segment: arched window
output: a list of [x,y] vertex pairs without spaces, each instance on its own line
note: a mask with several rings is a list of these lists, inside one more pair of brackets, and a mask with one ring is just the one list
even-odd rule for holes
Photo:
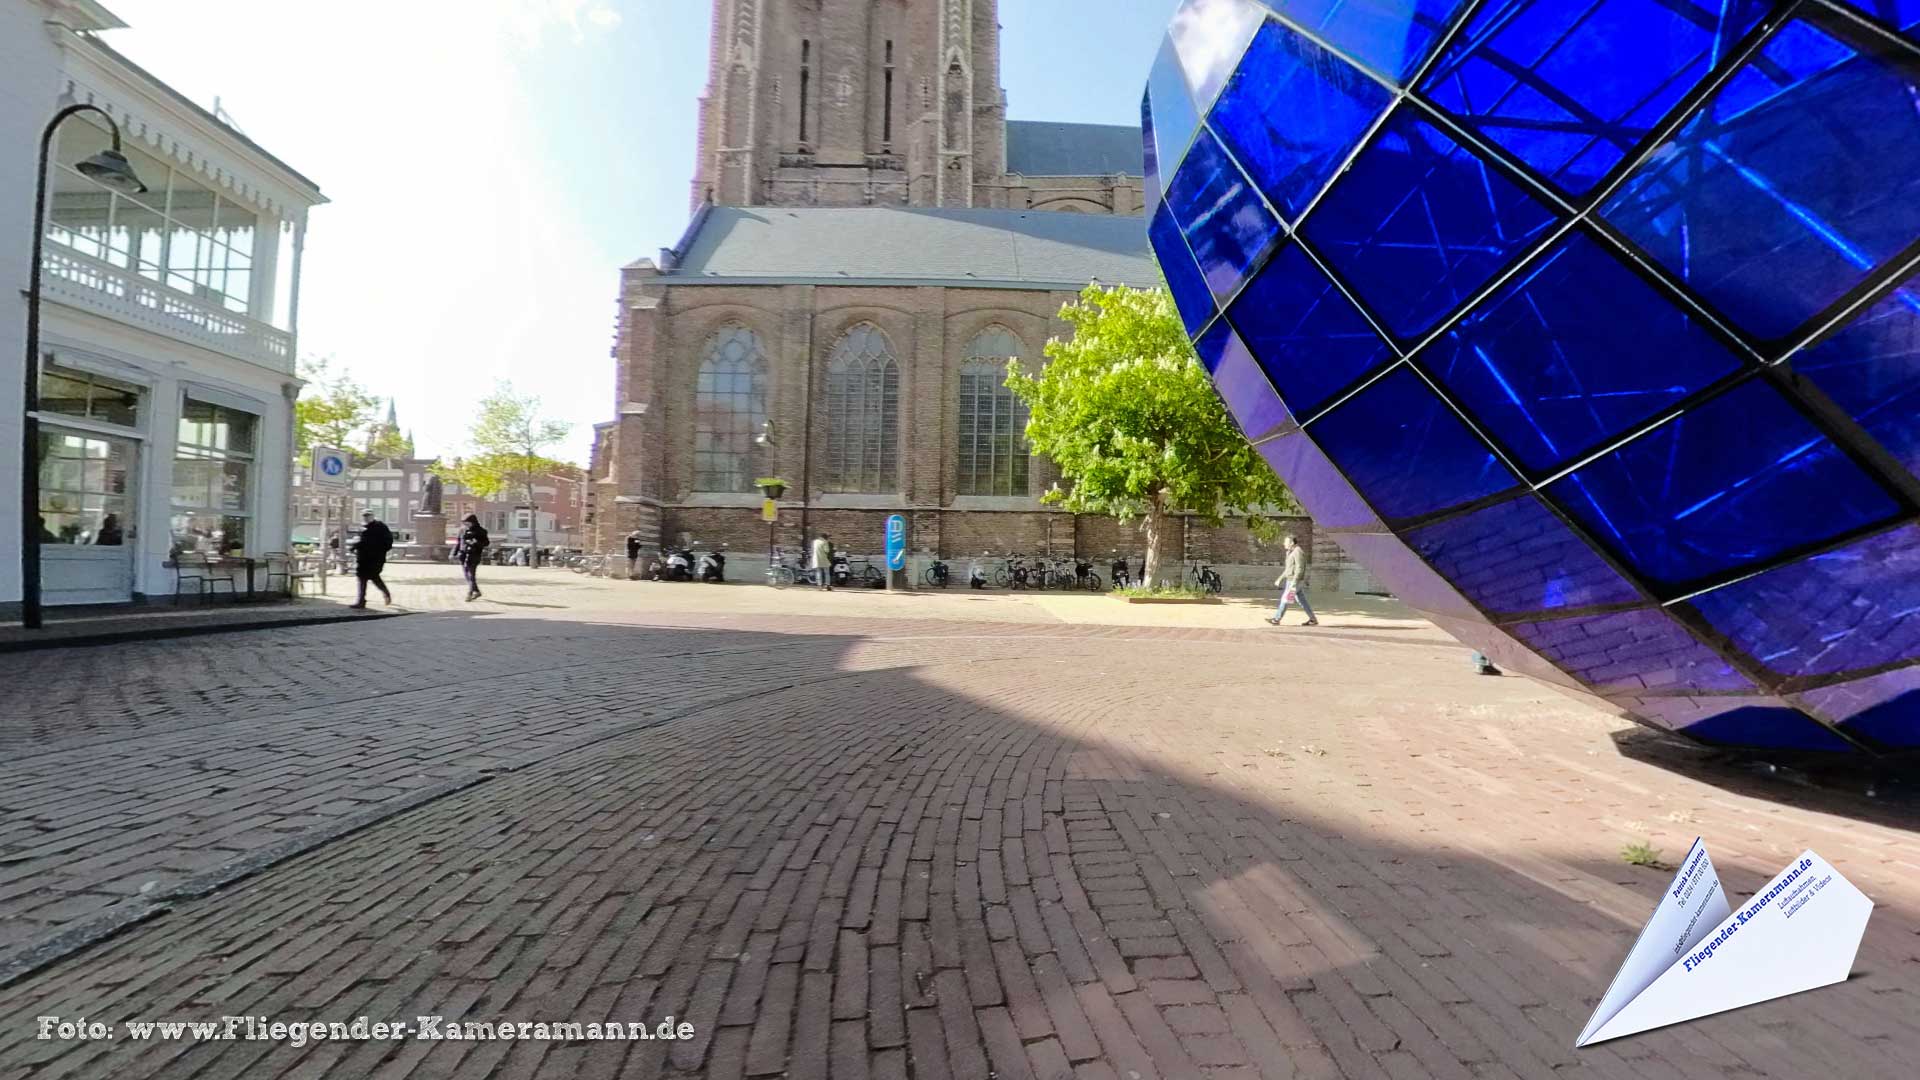
[[738,325],[724,328],[713,337],[699,371],[694,404],[694,491],[741,493],[753,491],[755,438],[768,418],[765,355],[757,335]]
[[899,368],[884,333],[871,323],[862,323],[848,332],[834,348],[828,364],[827,393],[827,491],[851,493],[887,493],[897,491]]
[[957,495],[1024,496],[1029,494],[1029,452],[1024,435],[1029,416],[1027,408],[1005,385],[1008,360],[1020,358],[1021,348],[1017,337],[997,325],[984,331],[971,342],[960,373],[957,468]]

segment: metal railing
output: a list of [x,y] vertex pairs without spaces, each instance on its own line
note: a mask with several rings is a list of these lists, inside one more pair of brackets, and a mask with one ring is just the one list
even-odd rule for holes
[[44,292],[48,295],[80,304],[112,317],[282,371],[293,371],[292,336],[274,327],[182,293],[110,263],[49,243],[43,256]]

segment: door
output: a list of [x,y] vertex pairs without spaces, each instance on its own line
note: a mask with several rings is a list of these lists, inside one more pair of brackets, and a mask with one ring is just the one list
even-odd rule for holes
[[40,434],[41,557],[43,602],[48,605],[123,603],[132,599],[134,561],[138,548],[134,510],[138,447],[134,440],[43,425]]

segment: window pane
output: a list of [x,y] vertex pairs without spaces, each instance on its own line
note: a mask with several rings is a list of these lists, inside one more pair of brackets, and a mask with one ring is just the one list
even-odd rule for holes
[[84,376],[70,376],[43,369],[39,386],[39,411],[82,417],[88,416],[89,385]]
[[1288,0],[1283,9],[1291,19],[1391,81],[1404,82],[1424,60],[1459,10],[1465,6],[1465,0]]
[[741,326],[724,328],[710,344],[698,378],[695,395],[694,466],[694,490],[718,492],[752,492],[757,439],[768,417],[765,389],[765,358],[757,336]]
[[1215,312],[1212,296],[1189,251],[1184,238],[1170,208],[1163,204],[1154,217],[1149,228],[1149,240],[1166,283],[1188,333],[1196,334]]
[[1602,210],[1608,220],[1742,327],[1767,340],[1784,337],[1836,300],[1920,234],[1920,127],[1912,102],[1920,93],[1920,78],[1797,20],[1788,24],[1622,187]]
[[1590,617],[1515,624],[1509,629],[1590,688],[1601,691],[1679,690],[1712,691],[1752,690],[1753,684],[1661,610],[1639,610]]
[[1417,375],[1403,367],[1382,378],[1311,424],[1309,432],[1384,519],[1414,517],[1497,493],[1515,484],[1515,478]]
[[1790,363],[1795,371],[1811,379],[1913,472],[1920,475],[1920,278],[1914,278],[1825,340],[1796,355]]
[[1245,274],[1279,233],[1279,226],[1237,167],[1210,133],[1203,129],[1168,191],[1166,199],[1214,296],[1223,299],[1237,288]]
[[1287,246],[1264,268],[1230,308],[1228,318],[1278,390],[1282,400],[1295,415],[1309,415],[1340,390],[1395,356],[1355,307],[1296,245]]
[[1536,243],[1554,220],[1551,211],[1523,189],[1404,107],[1398,109],[1338,180],[1303,226],[1303,236],[1389,331],[1403,338],[1418,337]]
[[1212,112],[1210,123],[1275,207],[1288,219],[1296,219],[1325,185],[1391,99],[1390,91],[1331,53],[1278,22],[1269,20],[1263,25]]
[[1633,149],[1773,5],[1765,0],[1536,0],[1497,0],[1484,6],[1421,87],[1429,98],[1483,137],[1501,145],[1571,195],[1585,194]]
[[1417,360],[1451,389],[1465,408],[1525,466],[1542,471],[1594,447],[1741,367],[1740,359],[1689,315],[1584,234],[1576,231],[1419,355]]
[[1697,407],[1548,486],[1544,492],[1626,562],[1673,594],[1689,584],[1892,516],[1900,509],[1893,499],[1768,384],[1755,379]]
[[1641,595],[1532,496],[1526,496],[1409,532],[1408,545],[1488,614],[1503,615],[1639,601]]

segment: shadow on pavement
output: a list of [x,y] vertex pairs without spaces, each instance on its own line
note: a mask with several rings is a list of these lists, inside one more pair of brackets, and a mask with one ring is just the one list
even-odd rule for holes
[[[1098,661],[1073,663],[1064,640],[1020,655],[989,635],[892,652],[860,636],[573,624],[451,619],[452,649],[497,662],[489,639],[568,661],[469,696],[445,711],[440,739],[470,737],[478,718],[514,716],[513,757],[485,782],[370,826],[170,912],[0,991],[0,1069],[125,1077],[206,1075],[733,1076],[1061,1077],[1071,1062],[1103,1061],[1116,1075],[1187,1080],[1245,1065],[1266,1076],[1901,1076],[1920,1050],[1910,946],[1916,913],[1900,900],[1879,911],[1851,983],[1575,1053],[1570,1045],[1667,875],[1545,857],[1526,831],[1578,827],[1551,819],[1555,784],[1509,774],[1502,805],[1450,825],[1433,775],[1386,743],[1370,791],[1305,753],[1248,754],[1187,687],[1202,656],[1236,660],[1220,644],[1103,640],[1071,643]],[[492,1020],[688,1019],[697,1031],[689,1042],[59,1042],[32,1038],[36,1015],[105,1019],[253,1015],[326,1020],[435,1014]],[[364,759],[428,751],[375,723],[341,727]],[[201,743],[260,741],[258,723],[201,731]],[[1432,687],[1434,724],[1450,692]],[[412,708],[431,715],[424,680]]]

